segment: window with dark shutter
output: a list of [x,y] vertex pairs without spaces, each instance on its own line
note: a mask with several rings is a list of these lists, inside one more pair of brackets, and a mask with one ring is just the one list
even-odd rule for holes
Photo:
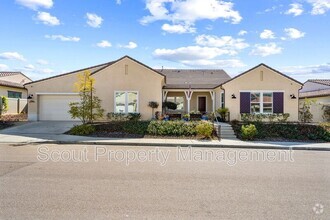
[[273,95],[273,113],[284,113],[284,96],[283,92],[274,92]]
[[250,92],[240,92],[240,113],[250,113]]

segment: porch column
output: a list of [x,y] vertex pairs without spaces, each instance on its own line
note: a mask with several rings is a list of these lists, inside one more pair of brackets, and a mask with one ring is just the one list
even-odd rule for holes
[[215,92],[214,91],[210,91],[210,95],[212,100],[212,111],[215,112]]
[[185,90],[187,91],[184,91],[187,101],[187,112],[190,113],[190,102],[193,92],[194,91],[189,90]]
[[167,97],[168,91],[163,91],[163,101],[164,103]]

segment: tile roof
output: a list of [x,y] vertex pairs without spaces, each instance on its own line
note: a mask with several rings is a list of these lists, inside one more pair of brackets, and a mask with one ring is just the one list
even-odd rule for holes
[[3,80],[0,80],[0,84],[1,86],[5,86],[17,88],[23,88],[25,87],[21,84],[7,81]]
[[310,79],[306,82],[312,82],[328,86],[330,86],[330,79]]
[[326,89],[324,90],[312,91],[304,92],[300,92],[299,94],[299,98],[304,98],[319,97],[330,96],[330,89]]
[[0,72],[0,77],[4,77],[16,75],[21,74],[21,72]]
[[155,69],[166,76],[166,84],[164,88],[171,89],[186,89],[190,88],[195,89],[212,89],[223,83],[227,81],[231,78],[225,71],[220,69],[216,70],[212,69]]

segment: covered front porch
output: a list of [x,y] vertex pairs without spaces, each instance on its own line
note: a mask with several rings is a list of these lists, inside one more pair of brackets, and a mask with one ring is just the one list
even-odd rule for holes
[[178,113],[176,114],[197,113],[204,114],[214,112],[216,107],[215,95],[215,91],[212,89],[163,89],[163,102],[173,102],[177,104],[177,109],[173,110],[169,109],[165,109],[166,113]]

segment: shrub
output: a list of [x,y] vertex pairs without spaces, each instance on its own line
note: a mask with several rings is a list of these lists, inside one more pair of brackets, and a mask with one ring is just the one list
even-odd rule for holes
[[126,116],[129,121],[137,121],[141,119],[141,114],[139,113],[128,113],[128,115]]
[[1,100],[0,101],[0,117],[4,112],[5,114],[8,110],[8,101],[7,97],[3,96],[0,96]]
[[149,124],[149,121],[111,121],[113,122],[104,123],[100,123],[95,125],[96,131],[104,133],[119,133],[136,134],[143,135],[147,133],[147,129]]
[[275,122],[273,121],[282,122],[286,122],[290,116],[290,114],[288,113],[282,113],[264,114],[258,114],[242,113],[241,115],[241,119],[244,123],[255,122],[261,122],[265,120],[263,119],[268,119],[269,122]]
[[323,116],[322,116],[325,121],[330,122],[330,105],[329,104],[327,105],[323,105],[322,110],[323,108]]
[[299,112],[299,118],[301,122],[305,123],[312,122],[313,118],[313,114],[311,113],[310,109],[312,105],[313,104],[317,102],[313,99],[311,99],[305,98],[304,102],[303,103],[301,107],[300,105]]
[[123,113],[119,113],[109,112],[111,113],[107,113],[107,119],[110,121],[125,121],[126,119],[126,115]]
[[173,121],[172,121],[151,121],[149,125],[147,130],[149,134],[153,135],[166,136],[195,136],[196,134],[196,130],[195,128],[197,124],[196,122]]
[[229,109],[227,108],[219,108],[218,110],[217,108],[217,113],[220,115],[221,119],[221,121],[225,121],[227,113],[229,112]]
[[253,140],[257,134],[257,130],[255,125],[254,124],[251,124],[247,125],[242,125],[241,130],[242,138],[246,140]]
[[83,124],[81,125],[77,125],[72,128],[69,132],[69,134],[74,135],[82,135],[82,136],[91,134],[95,132],[96,130],[94,126],[90,124]]
[[204,138],[211,138],[212,136],[212,135],[214,128],[212,124],[207,122],[200,122],[196,127],[196,131],[198,135],[203,137]]

